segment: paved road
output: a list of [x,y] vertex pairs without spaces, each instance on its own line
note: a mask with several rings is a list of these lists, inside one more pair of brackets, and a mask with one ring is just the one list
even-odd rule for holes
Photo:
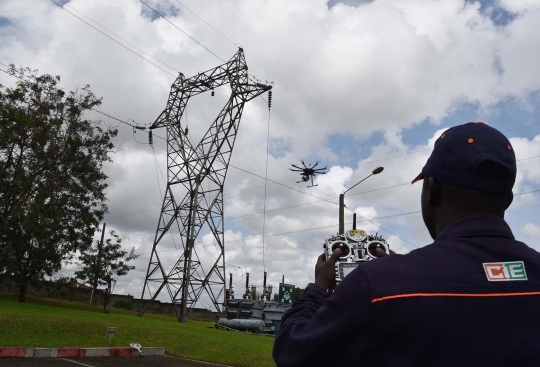
[[74,358],[0,358],[0,366],[5,367],[74,367],[80,366],[87,367],[180,367],[221,367],[224,365],[219,365],[206,363],[171,357],[153,356],[145,357],[116,357]]

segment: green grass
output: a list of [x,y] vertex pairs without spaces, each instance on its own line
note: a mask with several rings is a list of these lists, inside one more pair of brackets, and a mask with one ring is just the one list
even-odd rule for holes
[[139,317],[132,311],[111,308],[109,314],[104,314],[101,307],[92,306],[74,302],[41,298],[27,297],[27,303],[19,303],[12,294],[0,293],[0,347],[108,347],[107,327],[118,327],[118,332],[113,338],[110,346],[119,347],[128,347],[130,343],[139,343],[144,346],[155,347],[165,347],[167,355],[235,366],[275,366],[271,356],[274,338],[213,329],[213,323],[189,320],[186,324],[180,324],[175,317],[149,314]]

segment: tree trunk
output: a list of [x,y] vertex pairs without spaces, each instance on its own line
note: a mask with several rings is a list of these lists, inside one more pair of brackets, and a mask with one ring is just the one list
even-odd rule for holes
[[24,303],[25,301],[26,294],[27,288],[27,280],[23,280],[20,285],[19,297],[18,302],[20,302]]
[[109,313],[108,309],[109,297],[108,290],[106,289],[103,296],[104,301],[103,305],[104,309],[104,313]]
[[109,313],[108,306],[110,298],[111,286],[111,284],[109,280],[107,279],[108,282],[107,287],[104,292],[103,298],[104,300],[103,307],[104,305],[104,313]]

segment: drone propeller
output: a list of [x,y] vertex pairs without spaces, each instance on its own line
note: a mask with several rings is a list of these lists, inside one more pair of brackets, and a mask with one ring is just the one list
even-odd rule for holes
[[316,162],[315,165],[314,165],[310,168],[314,169],[319,163],[320,162]]
[[303,160],[301,161],[303,165],[306,169],[308,168],[305,164]]
[[303,170],[301,169],[292,169],[290,168],[291,171],[296,172],[303,172]]
[[304,169],[293,164],[292,165],[292,166],[298,169],[303,170],[304,170]]

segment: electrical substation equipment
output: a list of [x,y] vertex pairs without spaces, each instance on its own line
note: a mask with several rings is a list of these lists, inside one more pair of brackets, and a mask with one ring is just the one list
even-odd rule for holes
[[[143,314],[164,289],[168,293],[180,322],[185,323],[190,312],[204,292],[218,313],[223,316],[225,289],[224,227],[223,214],[223,189],[229,164],[245,103],[270,90],[273,86],[250,82],[243,49],[239,48],[238,52],[227,62],[215,68],[188,78],[180,73],[172,86],[166,107],[150,128],[167,128],[167,184],[142,292],[139,316]],[[198,144],[194,143],[190,138],[187,127],[182,127],[181,119],[189,98],[227,84],[231,86],[231,94],[226,104]],[[195,243],[203,227],[209,229],[218,250],[216,258],[201,257]],[[167,233],[180,240],[181,246],[177,259],[171,261],[171,244],[166,245]]]

